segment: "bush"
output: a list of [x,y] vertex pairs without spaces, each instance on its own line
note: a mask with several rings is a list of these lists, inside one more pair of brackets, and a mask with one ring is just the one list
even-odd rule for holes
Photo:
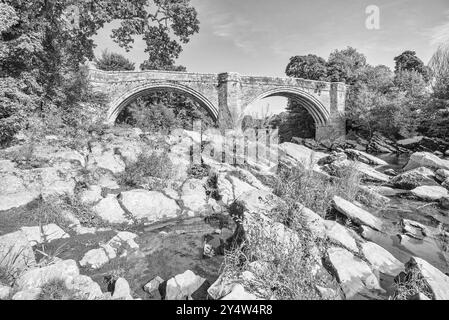
[[127,58],[120,54],[111,52],[104,50],[100,58],[96,60],[96,67],[101,70],[110,71],[131,71],[135,69],[135,64],[128,60]]
[[126,168],[124,172],[120,174],[119,179],[120,184],[132,187],[137,187],[149,182],[152,178],[167,179],[171,178],[174,166],[167,152],[158,153],[153,151],[150,155],[140,154],[136,162]]

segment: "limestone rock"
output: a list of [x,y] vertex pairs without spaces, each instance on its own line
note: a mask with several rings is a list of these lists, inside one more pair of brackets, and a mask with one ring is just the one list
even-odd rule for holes
[[382,222],[377,218],[370,213],[342,198],[334,195],[333,202],[334,208],[357,224],[361,225],[365,225],[370,227],[375,230],[381,231],[382,227]]
[[167,281],[165,300],[184,300],[189,297],[194,293],[205,283],[206,279],[203,278],[188,270],[172,278]]
[[320,237],[320,238],[324,236],[326,232],[326,229],[325,220],[320,216],[311,210],[305,207],[304,207],[302,208],[301,208],[299,213],[301,217],[304,221],[307,226],[312,232],[315,236]]
[[131,300],[133,299],[131,295],[131,290],[129,284],[126,279],[122,278],[118,278],[115,283],[114,286],[114,290],[112,295],[112,299]]
[[107,245],[108,245],[114,248],[118,248],[126,244],[129,248],[134,249],[138,249],[139,245],[133,240],[138,237],[136,234],[129,232],[123,231],[121,232],[120,232],[110,240],[108,241]]
[[444,197],[445,197],[449,196],[449,193],[447,189],[443,187],[437,186],[421,186],[411,190],[411,194],[420,199],[426,201],[437,201]]
[[292,158],[302,165],[306,168],[311,168],[321,159],[327,156],[326,154],[321,152],[317,152],[304,146],[288,142],[285,142],[279,145],[281,153],[280,156],[281,158],[283,153],[284,154]]
[[65,231],[55,224],[49,224],[42,226],[26,227],[22,227],[21,230],[25,233],[28,240],[32,246],[38,244],[52,242],[50,241],[71,237]]
[[23,290],[18,292],[13,295],[12,300],[36,300],[38,299],[40,295],[42,290],[39,288],[30,288],[32,289]]
[[237,199],[242,202],[248,211],[261,212],[269,213],[273,209],[284,202],[281,199],[269,191],[253,189],[240,195],[241,196]]
[[112,247],[106,244],[101,246],[100,248],[90,250],[85,254],[80,262],[80,266],[85,267],[89,267],[93,269],[97,269],[102,267],[105,264],[116,257],[116,250]]
[[157,191],[149,191],[141,189],[134,190],[122,192],[119,196],[121,204],[137,219],[145,219],[149,222],[157,222],[165,219],[176,218],[180,210],[180,209],[175,200],[169,198],[162,193]]
[[36,263],[34,253],[32,248],[27,238],[25,233],[21,231],[17,231],[15,232],[0,236],[0,267],[9,270],[14,275],[18,275],[23,271],[30,267],[33,267]]
[[449,170],[445,169],[439,169],[435,172],[435,176],[438,181],[443,182],[447,179],[449,178]]
[[4,300],[8,299],[12,291],[12,288],[8,286],[3,286],[5,285],[0,284],[0,300]]
[[16,280],[15,285],[19,290],[23,290],[36,288],[40,288],[47,283],[55,279],[62,279],[64,280],[68,277],[74,277],[79,275],[79,270],[75,261],[73,260],[60,260],[52,264],[44,267],[38,268],[34,268],[29,270],[24,273]]
[[95,185],[90,185],[87,190],[84,190],[80,195],[80,199],[83,204],[90,204],[95,203],[101,200],[102,198],[101,194],[102,190],[101,186]]
[[143,290],[151,295],[156,291],[160,288],[159,287],[164,281],[161,277],[157,276],[154,278],[146,284],[145,285]]
[[348,229],[336,222],[327,220],[324,222],[326,229],[325,234],[331,241],[335,243],[343,246],[351,251],[355,252],[359,251],[355,240],[350,233]]
[[124,223],[129,222],[125,216],[125,212],[121,207],[115,195],[108,195],[107,197],[101,200],[98,204],[93,207],[94,212],[98,214],[102,219],[111,223]]
[[95,149],[95,153],[90,156],[88,165],[94,165],[101,168],[108,170],[115,174],[123,172],[127,166],[125,164],[119,155],[115,154],[113,150],[111,150],[104,152],[96,153],[100,151]]
[[12,174],[8,173],[0,173],[0,211],[18,207],[25,205],[38,198],[41,193],[34,189],[29,189],[25,186],[23,181],[18,177]]
[[427,152],[416,152],[411,155],[409,160],[407,164],[404,168],[405,171],[411,170],[423,166],[432,169],[444,169],[449,170],[449,160],[444,160],[431,153]]
[[366,259],[370,262],[373,267],[381,272],[392,276],[396,276],[404,269],[404,265],[390,253],[386,250],[380,246],[372,242],[365,242],[361,244],[361,248],[362,252]]
[[356,257],[350,252],[343,248],[333,247],[327,250],[329,262],[339,281],[347,299],[352,297],[366,289],[377,290],[382,291],[382,289],[377,278],[367,263]]
[[103,294],[99,285],[99,284],[94,281],[89,277],[85,275],[78,275],[73,277],[67,277],[65,280],[65,284],[68,289],[75,291],[76,295],[83,299],[91,300],[100,299],[103,297]]
[[222,300],[261,300],[261,299],[246,290],[242,284],[238,283],[234,284],[229,294],[228,294],[221,299]]
[[195,212],[202,212],[206,210],[207,201],[207,197],[204,185],[205,181],[198,179],[189,179],[183,183],[181,194],[181,199],[183,202],[184,206]]

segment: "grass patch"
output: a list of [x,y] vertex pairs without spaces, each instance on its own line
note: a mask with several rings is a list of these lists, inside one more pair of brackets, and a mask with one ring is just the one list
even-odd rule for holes
[[339,172],[339,176],[331,179],[317,175],[315,172],[298,166],[290,168],[282,167],[279,173],[273,184],[273,192],[285,201],[290,207],[294,207],[298,202],[320,215],[320,216],[325,217],[327,213],[332,206],[332,200],[335,195],[339,196],[349,201],[356,200],[359,190],[359,186],[361,178],[359,173],[353,168],[349,167]]
[[431,290],[416,267],[411,267],[408,271],[404,276],[399,275],[395,281],[394,285],[395,289],[395,292],[393,296],[393,300],[408,300],[412,297],[419,293],[426,295],[429,299],[433,299],[433,295]]

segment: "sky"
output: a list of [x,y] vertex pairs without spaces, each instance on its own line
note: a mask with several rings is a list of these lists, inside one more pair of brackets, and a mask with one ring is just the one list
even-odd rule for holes
[[[332,51],[350,46],[365,54],[368,62],[373,65],[384,64],[394,69],[394,57],[406,50],[414,50],[423,61],[427,63],[438,45],[443,41],[449,42],[449,0],[191,0],[192,5],[197,9],[200,26],[200,32],[194,35],[184,49],[177,63],[186,66],[188,71],[206,73],[237,72],[246,75],[285,76],[285,68],[292,56],[298,55],[315,54],[326,59]],[[113,42],[109,36],[116,22],[108,25],[95,36],[96,54],[107,48],[111,51],[123,53],[138,66],[145,58],[143,42],[136,39],[133,49],[127,53]],[[365,12],[370,5],[379,7],[379,29],[367,29],[366,22],[372,12]]]

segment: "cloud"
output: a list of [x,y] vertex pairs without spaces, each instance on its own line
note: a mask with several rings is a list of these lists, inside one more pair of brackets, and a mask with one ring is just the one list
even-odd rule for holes
[[431,45],[435,45],[435,46],[449,43],[449,9],[447,12],[446,10],[447,21],[431,29],[431,39],[430,41]]

